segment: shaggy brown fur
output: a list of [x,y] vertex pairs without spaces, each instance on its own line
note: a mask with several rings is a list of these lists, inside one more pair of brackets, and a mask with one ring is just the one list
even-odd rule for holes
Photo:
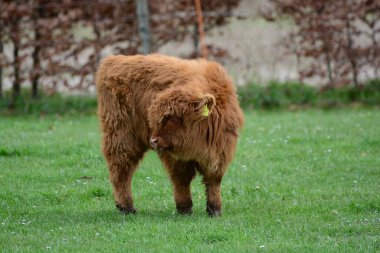
[[103,60],[97,72],[96,79],[99,105],[98,112],[102,130],[103,152],[107,162],[113,187],[116,206],[125,213],[135,213],[131,189],[131,182],[134,171],[147,150],[151,148],[156,149],[174,185],[174,196],[178,213],[192,213],[192,199],[190,189],[190,184],[197,171],[203,176],[207,197],[207,211],[211,216],[220,215],[222,202],[220,186],[222,178],[234,155],[239,130],[243,124],[243,115],[238,103],[234,86],[223,68],[217,63],[204,60],[182,60],[177,58],[155,54],[146,56],[111,56]]

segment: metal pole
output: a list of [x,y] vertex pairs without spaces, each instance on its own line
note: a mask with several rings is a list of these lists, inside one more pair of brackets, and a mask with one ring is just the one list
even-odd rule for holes
[[150,51],[151,45],[151,37],[150,33],[149,16],[148,4],[148,0],[135,0],[136,6],[136,12],[138,19],[139,31],[140,37],[142,41],[142,53],[145,54],[149,54],[151,50]]

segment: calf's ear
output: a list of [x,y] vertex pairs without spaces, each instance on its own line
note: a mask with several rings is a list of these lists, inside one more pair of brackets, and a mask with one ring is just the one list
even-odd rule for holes
[[211,94],[207,93],[208,94],[203,95],[203,97],[201,98],[199,103],[197,107],[198,107],[201,114],[201,115],[206,117],[209,116],[209,115],[213,109],[216,103],[215,97]]

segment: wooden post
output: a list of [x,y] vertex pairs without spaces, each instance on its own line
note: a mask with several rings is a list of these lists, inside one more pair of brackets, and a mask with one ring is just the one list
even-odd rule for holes
[[138,19],[139,31],[140,37],[142,41],[142,48],[141,52],[144,54],[149,54],[151,51],[151,45],[150,41],[151,39],[150,31],[149,18],[148,1],[146,0],[135,0],[136,8],[136,12]]
[[206,59],[208,58],[208,52],[207,47],[205,43],[205,38],[203,21],[203,17],[202,13],[201,4],[200,0],[195,0],[195,4],[197,16],[198,25],[199,39],[201,50],[201,56]]

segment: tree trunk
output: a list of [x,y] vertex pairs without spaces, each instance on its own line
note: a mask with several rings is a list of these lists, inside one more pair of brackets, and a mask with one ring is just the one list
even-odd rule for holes
[[38,97],[38,84],[40,76],[40,59],[39,55],[40,49],[40,37],[41,37],[39,32],[37,22],[35,22],[35,47],[33,53],[33,64],[34,72],[32,78],[32,91],[31,95],[33,99],[37,99]]
[[379,57],[378,59],[379,52],[378,54],[379,47],[378,43],[376,39],[377,31],[375,27],[375,23],[376,24],[375,22],[373,26],[371,26],[371,38],[373,46],[373,52],[372,63],[374,67],[375,71],[375,76],[376,78],[380,78],[379,71],[379,67],[380,67],[378,63],[379,61]]
[[14,79],[12,89],[12,96],[10,101],[9,108],[12,109],[16,107],[17,100],[19,99],[21,93],[20,74],[20,67],[19,50],[20,42],[21,42],[20,38],[20,34],[18,20],[13,18],[11,26],[12,24],[12,29],[13,33],[11,36],[14,48],[13,51],[13,55]]
[[15,40],[14,42],[13,40],[14,46],[13,54],[14,60],[14,65],[13,63],[14,69],[14,80],[12,88],[12,96],[9,106],[10,110],[11,109],[15,108],[17,101],[20,96],[21,92],[20,77],[20,63],[18,58],[19,52],[19,40]]
[[355,87],[357,87],[359,86],[358,79],[358,65],[355,59],[356,58],[352,56],[353,50],[353,44],[351,27],[350,22],[348,19],[346,22],[346,31],[347,41],[346,54],[348,58],[351,67],[352,75],[352,79]]
[[95,54],[94,52],[95,58],[95,63],[94,67],[97,68],[97,65],[98,67],[100,61],[101,55],[100,56],[101,48],[102,48],[100,44],[101,35],[100,30],[97,25],[98,19],[96,19],[93,24],[93,27],[96,38],[95,49]]
[[[2,62],[0,62],[0,100],[3,96],[3,71]],[[0,55],[2,55],[3,51],[2,30],[2,24],[0,24]]]
[[329,53],[329,49],[328,51],[327,46],[325,46],[324,51],[326,57],[326,61],[328,77],[329,81],[327,85],[328,87],[332,87],[334,85],[334,81],[332,72],[331,61]]
[[31,95],[32,99],[37,99],[39,96],[38,87],[39,81],[41,74],[40,55],[41,47],[41,34],[39,28],[39,23],[40,18],[44,16],[45,8],[43,4],[39,3],[38,8],[34,10],[33,17],[34,30],[35,34],[34,42],[35,42],[33,54],[32,56],[33,60],[33,64],[34,72],[32,78],[32,91]]
[[14,97],[19,97],[21,92],[20,77],[20,63],[18,58],[19,54],[19,41],[17,41],[14,46],[14,52],[13,50],[14,60],[14,79],[13,88],[14,94],[13,92]]

